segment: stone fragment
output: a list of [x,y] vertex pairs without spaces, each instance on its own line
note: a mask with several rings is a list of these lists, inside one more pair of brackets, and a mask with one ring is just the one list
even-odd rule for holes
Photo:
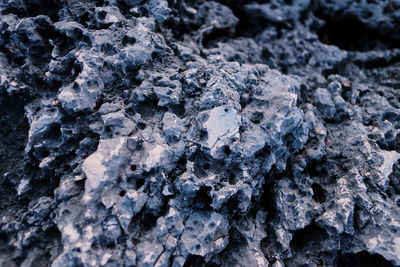
[[134,191],[133,190],[126,192],[126,193],[121,200],[118,205],[118,218],[122,228],[123,228],[126,233],[128,233],[128,227],[130,223],[132,218],[138,213],[139,213],[147,201],[148,196],[144,193],[139,191]]
[[104,187],[111,184],[117,179],[122,167],[127,161],[128,156],[127,147],[127,137],[116,137],[111,139],[101,141],[96,151],[85,160],[83,164],[82,169],[86,176],[84,200],[87,202],[98,197],[98,194],[102,191]]
[[226,246],[228,242],[227,237],[228,225],[226,219],[220,214],[213,212],[194,212],[185,223],[186,228],[182,234],[180,244],[181,253],[185,256],[192,255],[198,255],[206,258],[210,257],[215,253],[222,251]]

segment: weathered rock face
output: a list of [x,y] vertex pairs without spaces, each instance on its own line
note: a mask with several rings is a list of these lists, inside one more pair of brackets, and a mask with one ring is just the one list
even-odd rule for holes
[[96,1],[0,1],[0,224],[0,266],[341,266],[400,266],[400,104],[398,92],[400,88],[399,1],[311,1],[307,0],[237,1],[168,1],[164,0]]

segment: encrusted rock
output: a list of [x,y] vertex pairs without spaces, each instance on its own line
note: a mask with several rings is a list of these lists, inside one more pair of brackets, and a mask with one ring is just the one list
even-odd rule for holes
[[85,1],[0,0],[0,195],[0,265],[5,266],[273,266],[400,266],[400,100],[399,2],[334,0],[208,1],[126,0]]

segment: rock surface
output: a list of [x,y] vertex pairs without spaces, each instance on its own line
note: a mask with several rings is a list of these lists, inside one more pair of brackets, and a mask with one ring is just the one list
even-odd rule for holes
[[0,266],[300,266],[400,266],[400,77],[400,1],[384,1],[316,0],[226,1],[124,0],[86,1],[0,0],[0,202]]

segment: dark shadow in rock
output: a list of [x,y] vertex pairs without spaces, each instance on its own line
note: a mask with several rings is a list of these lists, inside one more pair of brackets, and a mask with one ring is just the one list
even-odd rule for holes
[[354,254],[346,254],[339,256],[337,264],[337,266],[346,267],[360,266],[367,267],[385,267],[394,266],[392,263],[387,260],[382,256],[378,254],[371,254],[365,251],[364,251]]
[[397,43],[389,38],[382,35],[378,32],[372,29],[370,29],[360,21],[354,18],[346,18],[338,21],[327,19],[325,24],[322,28],[318,30],[318,34],[320,41],[326,44],[334,45],[343,50],[352,51],[360,51],[385,50],[400,47],[399,43]]
[[203,186],[205,187],[201,187],[199,191],[196,192],[194,207],[202,209],[210,208],[212,201],[210,194],[210,192],[211,188],[209,187]]
[[320,246],[322,241],[327,238],[328,238],[328,236],[324,229],[321,228],[314,223],[312,223],[304,228],[295,232],[292,239],[290,243],[290,246],[296,251],[300,250],[307,247],[307,249],[313,248],[317,249],[317,250],[321,248]]
[[206,263],[201,256],[193,255],[189,255],[186,260],[184,266],[185,267],[205,266]]
[[327,259],[327,255],[323,255],[324,248],[329,237],[325,230],[321,228],[313,222],[309,225],[302,229],[295,232],[291,241],[290,246],[292,250],[293,256],[285,262],[287,266],[326,266],[331,259]]
[[148,119],[152,117],[157,113],[158,109],[158,101],[155,99],[152,98],[145,101],[141,102],[140,101],[136,107],[136,111],[141,115],[142,119]]
[[216,47],[218,42],[222,41],[226,41],[231,34],[229,29],[217,29],[204,36],[202,42],[203,47],[208,48]]
[[321,203],[325,202],[326,198],[325,191],[322,186],[316,183],[313,183],[312,185],[313,195],[313,199],[317,202]]

